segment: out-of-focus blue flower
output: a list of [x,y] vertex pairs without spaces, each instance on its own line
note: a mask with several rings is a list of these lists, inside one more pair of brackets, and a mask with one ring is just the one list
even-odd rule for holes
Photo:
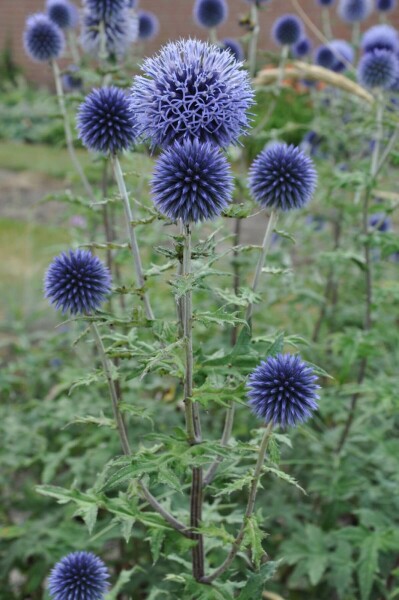
[[334,4],[335,0],[316,0],[319,5],[323,7],[328,7]]
[[60,560],[52,570],[49,579],[49,589],[51,600],[103,600],[108,588],[108,583],[109,573],[103,561],[91,552],[80,551],[69,554]]
[[65,0],[47,0],[47,15],[56,25],[62,29],[69,29],[75,27],[78,23],[79,18],[78,11],[75,5]]
[[195,40],[182,40],[167,44],[155,57],[146,60],[142,68],[145,76],[139,76],[134,79],[131,98],[131,108],[134,113],[140,135],[151,141],[152,145],[168,146],[178,139],[191,138],[210,142],[223,147],[236,143],[241,135],[245,133],[249,126],[247,111],[253,103],[253,95],[248,74],[237,62],[229,51],[222,50],[216,46]]
[[380,232],[385,232],[389,231],[391,227],[391,223],[390,219],[383,214],[379,213],[375,213],[370,217],[369,222],[369,226],[373,229],[377,230]]
[[221,24],[225,22],[228,16],[228,5],[226,0],[196,0],[193,11],[193,15],[194,19],[199,26],[207,28],[212,28],[220,26]]
[[[138,38],[138,17],[127,8],[115,17],[110,17],[103,21],[105,40],[105,50],[108,55],[123,56],[129,48]],[[83,47],[86,52],[94,56],[98,57],[101,50],[101,20],[90,13],[85,12],[83,19],[81,37],[81,42]]]
[[134,118],[129,106],[129,102],[126,93],[117,87],[112,86],[93,90],[78,109],[77,124],[80,138],[85,146],[90,149],[105,154],[118,154],[131,147],[135,138]]
[[98,309],[104,302],[111,289],[111,277],[107,268],[98,257],[85,250],[79,249],[75,251],[71,250],[54,258],[46,273],[44,286],[45,296],[56,309],[61,309],[63,313],[80,314],[90,313]]
[[240,62],[244,60],[245,57],[243,48],[241,44],[237,40],[230,38],[226,38],[222,40],[222,48],[225,50],[229,50],[233,55],[236,61]]
[[335,61],[335,57],[333,52],[329,46],[325,45],[321,45],[315,50],[314,59],[315,64],[323,67],[328,69],[332,69]]
[[370,88],[378,88],[389,89],[394,83],[399,72],[399,62],[395,54],[387,50],[375,50],[365,54],[361,59],[358,66],[357,74],[359,82],[365,87]]
[[363,51],[368,52],[378,49],[388,50],[397,53],[399,50],[399,37],[395,28],[386,24],[379,24],[370,28],[363,34],[361,42],[361,47]]
[[306,219],[306,222],[313,230],[318,232],[323,230],[326,222],[324,218],[320,215],[308,215]]
[[284,46],[288,45],[290,46],[296,44],[303,36],[303,22],[294,14],[285,14],[277,19],[274,24],[272,30],[272,37],[277,44]]
[[323,140],[323,138],[316,132],[311,130],[306,133],[303,138],[300,144],[300,150],[311,156],[315,156],[316,155],[320,157],[321,155],[319,148]]
[[300,423],[306,421],[318,407],[317,402],[319,398],[317,391],[321,387],[316,384],[317,378],[312,368],[299,357],[288,354],[280,354],[275,357],[269,357],[258,366],[251,374],[248,381],[248,403],[255,415],[266,422],[286,428],[295,426]]
[[329,43],[329,47],[332,51],[334,55],[334,62],[332,66],[332,70],[338,73],[345,71],[349,65],[353,64],[355,56],[354,49],[347,41],[339,39],[335,39]]
[[301,208],[310,201],[316,188],[317,176],[313,162],[307,155],[298,148],[292,145],[280,144],[274,144],[273,146],[262,151],[252,164],[249,173],[249,185],[253,198],[263,207],[286,211]]
[[138,26],[138,38],[141,40],[150,40],[154,38],[159,32],[159,22],[158,18],[154,13],[147,11],[139,11],[138,14],[139,23]]
[[128,8],[128,0],[84,0],[84,5],[92,16],[97,18],[101,20],[107,20],[111,17],[118,17],[124,9]]
[[56,59],[62,54],[65,46],[65,39],[62,31],[46,14],[35,14],[27,18],[26,27],[23,35],[24,47],[27,54],[34,60],[40,62],[45,62]]
[[369,16],[373,9],[372,0],[339,0],[338,10],[338,14],[342,20],[350,24],[363,21]]
[[79,68],[75,65],[70,65],[67,69],[62,76],[62,82],[64,91],[69,92],[81,89],[83,85],[83,81],[79,73]]
[[393,11],[396,6],[396,0],[376,0],[376,10],[380,12],[389,12]]
[[181,219],[185,223],[202,221],[212,219],[220,215],[230,202],[233,188],[233,180],[228,162],[219,148],[207,142],[202,143],[195,139],[189,140],[177,141],[160,156],[156,164],[152,181],[152,192],[154,203],[161,213],[174,221]]
[[305,37],[301,39],[292,47],[292,51],[295,58],[299,58],[303,57],[307,55],[311,52],[312,47],[312,43],[311,42],[308,38]]

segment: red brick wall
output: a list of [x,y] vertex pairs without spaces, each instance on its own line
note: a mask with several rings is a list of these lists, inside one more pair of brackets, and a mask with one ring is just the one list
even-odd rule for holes
[[[29,80],[41,83],[47,83],[52,80],[48,65],[37,64],[28,59],[24,52],[22,41],[22,35],[27,15],[43,10],[45,0],[0,0],[1,17],[0,26],[0,51],[8,44],[11,48],[13,58],[16,64],[21,67]],[[169,40],[187,36],[206,37],[206,32],[195,25],[192,19],[192,8],[195,0],[141,0],[140,4],[142,8],[156,12],[159,17],[161,25],[160,33],[156,40],[146,48],[146,53],[150,54],[160,45]],[[261,12],[260,21],[261,25],[260,48],[270,48],[269,34],[274,18],[283,12],[292,12],[290,0],[272,0]],[[220,38],[227,36],[234,37],[242,35],[242,30],[238,25],[239,18],[248,12],[248,4],[243,0],[229,0],[230,12],[229,20],[218,32]],[[318,25],[320,12],[315,0],[300,0],[309,17]],[[335,17],[335,8],[332,9],[332,17],[334,35],[348,38],[350,30]],[[396,9],[395,20],[399,26],[399,9]],[[80,6],[79,0],[74,0],[76,4]],[[372,23],[371,18],[366,26]]]

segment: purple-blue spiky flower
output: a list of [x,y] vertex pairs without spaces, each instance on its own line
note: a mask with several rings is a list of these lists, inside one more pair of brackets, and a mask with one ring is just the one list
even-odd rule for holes
[[239,137],[246,132],[249,126],[247,111],[253,103],[253,95],[248,74],[234,58],[231,53],[211,44],[195,40],[182,40],[168,44],[162,48],[158,55],[145,61],[142,68],[145,76],[138,76],[134,79],[131,98],[131,108],[135,115],[140,135],[151,142],[152,146],[160,145],[164,147],[179,139],[191,138],[212,143],[224,147],[237,142]]
[[111,279],[109,271],[102,261],[87,250],[76,249],[55,257],[46,272],[44,286],[45,296],[56,309],[61,309],[62,313],[81,314],[90,313],[98,309],[104,302],[111,289]]
[[234,57],[236,61],[240,62],[244,60],[245,57],[243,48],[241,44],[236,40],[232,38],[226,38],[222,40],[222,47],[225,51],[226,49],[230,51]]
[[320,45],[315,51],[314,57],[314,61],[316,65],[321,66],[328,69],[332,69],[335,61],[335,57],[333,52],[329,46],[325,45]]
[[[125,54],[133,42],[137,41],[138,33],[138,16],[129,9],[125,9],[115,16],[109,17],[103,21],[105,40],[105,51],[108,55],[120,57]],[[102,49],[101,44],[101,19],[86,12],[83,17],[81,37],[81,42],[85,51],[94,56],[98,57]]]
[[233,180],[228,162],[219,148],[208,142],[202,143],[195,139],[179,141],[168,147],[159,158],[156,164],[152,181],[152,192],[154,203],[161,213],[174,221],[180,219],[185,223],[196,222],[213,219],[221,214],[230,202],[233,188]]
[[84,5],[91,14],[93,16],[99,19],[106,20],[112,17],[118,17],[123,10],[128,7],[128,0],[84,0]]
[[93,90],[86,98],[84,102],[80,105],[77,117],[77,125],[80,139],[88,149],[105,154],[118,154],[131,147],[135,138],[134,118],[129,106],[128,97],[122,89],[113,86]]
[[332,51],[334,55],[334,62],[332,68],[333,71],[340,73],[344,71],[354,62],[355,54],[353,47],[346,41],[341,39],[337,39],[329,42],[329,47]]
[[370,28],[363,34],[361,42],[361,47],[363,51],[368,52],[378,49],[387,50],[397,53],[399,50],[399,37],[395,28],[386,24],[379,24]]
[[380,12],[389,12],[393,11],[396,6],[396,0],[376,0],[376,10]]
[[147,11],[139,11],[138,13],[139,25],[138,38],[141,40],[150,40],[154,38],[158,34],[159,30],[159,22],[158,18],[154,13]]
[[288,354],[280,354],[275,357],[269,357],[258,366],[251,374],[248,381],[248,403],[255,415],[269,423],[283,427],[295,426],[299,423],[306,421],[318,407],[317,402],[319,398],[317,391],[321,387],[316,384],[317,378],[312,368],[299,357]]
[[284,46],[288,45],[289,46],[296,44],[303,36],[303,24],[300,18],[293,14],[287,14],[280,17],[274,22],[272,30],[272,37],[277,44]]
[[310,201],[316,188],[317,176],[313,161],[297,147],[281,143],[276,143],[261,152],[252,164],[249,173],[249,186],[253,197],[262,207],[285,211],[301,208]]
[[26,22],[26,26],[23,37],[25,52],[34,60],[40,62],[45,62],[56,59],[62,54],[65,46],[65,40],[62,30],[44,14],[36,14],[29,16]]
[[81,89],[83,85],[83,81],[81,76],[79,74],[79,68],[75,65],[70,65],[67,69],[62,76],[62,82],[64,90],[68,92]]
[[79,18],[77,9],[75,5],[67,1],[69,0],[48,0],[47,5],[47,14],[50,19],[51,20],[62,29],[69,29],[77,26]]
[[78,551],[69,554],[63,558],[55,565],[50,574],[49,581],[49,589],[51,600],[103,600],[109,586],[108,582],[109,574],[107,569],[103,561],[91,552],[82,551]]
[[309,54],[312,48],[312,44],[309,38],[304,37],[298,41],[292,48],[292,51],[295,58],[300,58],[305,56]]
[[206,28],[212,28],[220,26],[228,18],[228,6],[226,0],[196,0],[193,10],[193,15],[194,19],[199,26]]
[[399,61],[395,54],[387,50],[375,50],[365,54],[361,59],[358,66],[357,75],[359,81],[364,87],[371,88],[379,88],[388,89],[393,85],[399,72]]
[[363,21],[369,16],[373,9],[372,0],[340,0],[338,7],[338,14],[342,20],[350,24]]

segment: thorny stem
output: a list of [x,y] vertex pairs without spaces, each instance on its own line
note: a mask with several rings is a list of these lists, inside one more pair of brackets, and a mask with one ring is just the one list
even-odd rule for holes
[[248,519],[250,519],[254,510],[258,486],[261,475],[267,449],[273,425],[269,423],[265,430],[262,438],[254,473],[252,480],[246,509],[243,522],[239,531],[233,543],[229,553],[224,562],[208,576],[202,578],[202,583],[211,583],[225,572],[230,566],[238,552],[245,534],[245,530]]
[[136,273],[137,288],[138,287],[144,303],[145,312],[147,319],[151,320],[155,319],[153,313],[147,292],[144,290],[145,282],[140,254],[134,225],[133,224],[133,218],[128,195],[122,171],[118,157],[114,154],[111,159],[115,177],[123,203],[127,230],[129,238],[131,251]]
[[91,186],[84,173],[74,148],[73,142],[73,138],[65,103],[65,99],[62,86],[60,70],[56,61],[52,59],[51,64],[53,71],[59,108],[63,119],[64,129],[67,147],[71,160],[80,178],[86,193],[92,203],[96,201],[96,200]]

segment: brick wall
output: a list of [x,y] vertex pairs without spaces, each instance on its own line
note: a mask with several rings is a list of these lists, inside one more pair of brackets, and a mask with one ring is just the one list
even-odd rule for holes
[[[25,22],[27,15],[43,10],[45,0],[0,0],[1,15],[0,28],[0,52],[8,45],[11,49],[13,58],[16,64],[22,68],[24,73],[29,80],[39,83],[48,83],[52,80],[48,65],[36,64],[26,57],[21,40]],[[150,54],[166,41],[184,36],[206,37],[206,32],[195,25],[192,19],[192,9],[194,0],[141,0],[140,5],[143,9],[151,10],[157,13],[161,24],[160,34],[155,41],[146,47],[146,54]],[[270,48],[269,33],[274,19],[283,12],[291,12],[291,4],[289,0],[272,0],[261,12],[260,20],[261,24],[260,48]],[[220,38],[227,36],[232,37],[240,36],[243,32],[238,25],[239,18],[248,12],[248,4],[242,0],[229,0],[230,12],[229,20],[218,32]],[[316,4],[316,0],[301,0],[301,4],[313,22],[319,25],[320,12]],[[332,14],[333,29],[336,36],[349,38],[349,29],[336,18],[334,8]],[[394,20],[399,26],[399,9],[396,9]],[[80,5],[79,0],[74,0],[76,4]],[[372,23],[371,18],[366,26]]]

